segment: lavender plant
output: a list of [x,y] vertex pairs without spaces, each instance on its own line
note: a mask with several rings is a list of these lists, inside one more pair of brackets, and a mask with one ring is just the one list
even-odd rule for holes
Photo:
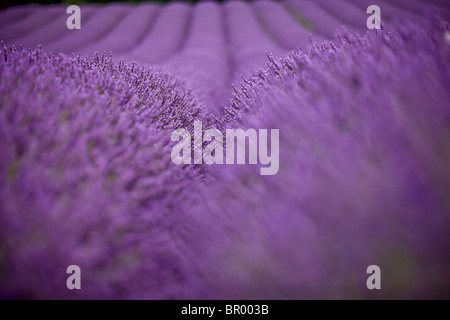
[[[448,297],[449,289],[448,229],[450,224],[450,182],[449,123],[450,115],[449,92],[450,70],[448,64],[450,45],[444,36],[449,26],[436,20],[424,26],[410,25],[392,34],[380,32],[359,36],[341,35],[332,42],[315,46],[309,50],[298,50],[285,59],[273,61],[269,69],[247,82],[227,111],[229,125],[254,128],[280,128],[280,172],[268,179],[259,177],[252,166],[217,168],[215,184],[199,197],[211,201],[195,208],[209,233],[206,239],[210,264],[205,268],[212,274],[209,284],[221,298],[425,298]],[[382,290],[377,293],[366,290],[364,270],[370,264],[377,264],[385,271]]]
[[183,296],[183,286],[171,284],[171,279],[187,283],[195,275],[189,272],[188,261],[179,255],[181,248],[176,243],[183,243],[176,230],[189,224],[188,216],[180,216],[178,210],[199,178],[197,173],[189,168],[173,167],[170,160],[170,129],[178,127],[190,127],[193,120],[211,121],[192,96],[170,77],[121,62],[115,63],[108,57],[98,55],[91,58],[56,56],[46,54],[40,49],[29,51],[4,46],[0,61],[0,94],[1,98],[0,127],[0,213],[1,260],[0,296],[4,298],[59,298],[70,297],[68,290],[61,286],[67,266],[76,262],[84,271],[82,298],[146,297],[151,298]]
[[[447,298],[450,291],[449,274],[450,179],[449,26],[436,18],[423,22],[363,34],[341,33],[332,40],[297,49],[279,60],[289,42],[269,17],[270,8],[298,8],[300,22],[328,38],[342,22],[316,5],[290,1],[281,7],[263,2],[256,4],[229,2],[222,6],[205,2],[194,7],[177,3],[161,8],[148,24],[150,29],[143,39],[129,38],[133,46],[119,55],[139,63],[118,61],[104,54],[87,57],[47,53],[93,50],[97,39],[107,48],[118,48],[113,35],[119,31],[103,29],[69,38],[65,34],[42,49],[25,49],[2,45],[0,52],[0,298],[203,298],[281,298]],[[280,171],[274,176],[260,176],[258,165],[175,166],[171,163],[171,132],[178,128],[192,129],[194,120],[201,120],[204,128],[275,128],[280,130]],[[80,265],[83,277],[81,291],[69,291],[65,286],[67,265]],[[382,291],[369,291],[366,286],[366,267],[375,263],[382,269]],[[110,6],[103,17],[110,27],[129,8]],[[50,39],[36,31],[27,35],[20,32],[7,39]],[[224,103],[224,87],[236,83],[231,101]],[[34,20],[23,10],[26,24]],[[264,32],[261,23],[273,33]],[[159,62],[158,68],[147,66]]]

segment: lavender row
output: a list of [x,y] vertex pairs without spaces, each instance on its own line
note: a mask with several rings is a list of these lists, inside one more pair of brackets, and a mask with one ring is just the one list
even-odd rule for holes
[[[366,32],[366,21],[368,16],[366,13],[366,8],[359,7],[355,5],[354,1],[350,2],[344,0],[330,1],[320,0],[316,2],[320,8],[324,11],[330,14],[341,22],[354,28],[355,31],[362,32]],[[383,11],[383,19],[384,17],[384,9]]]
[[128,61],[133,60],[141,63],[152,64],[166,60],[179,51],[183,44],[184,39],[190,23],[191,7],[188,5],[180,2],[176,2],[167,5],[161,9],[151,29],[145,35],[138,45],[123,53],[121,56]]
[[19,20],[23,20],[31,14],[32,14],[32,12],[36,10],[37,5],[29,5],[27,6],[14,6],[4,10],[0,11],[0,27],[3,27]]
[[314,34],[298,22],[282,3],[270,1],[258,1],[253,4],[257,12],[261,19],[262,28],[268,30],[268,31],[274,39],[277,42],[284,48],[291,50],[298,47],[306,47],[310,44],[310,40],[319,41],[324,39],[319,36]]
[[[8,42],[12,42],[23,36],[32,32],[37,28],[58,16],[64,16],[64,7],[54,5],[54,6],[45,7],[43,6],[33,6],[29,8],[30,12],[23,18],[14,14],[16,11],[9,10],[7,13],[4,13],[5,17],[1,17],[9,22],[0,28],[0,40]],[[8,19],[9,14],[12,14],[12,18]]]
[[265,66],[267,52],[280,58],[286,50],[278,46],[261,28],[254,10],[250,4],[243,2],[228,2],[224,4],[225,17],[230,41],[230,50],[233,57],[234,65],[234,72],[232,76],[232,83],[236,85],[242,81],[242,77],[249,76],[254,69]]
[[340,21],[327,12],[323,10],[316,2],[310,1],[302,1],[289,0],[282,2],[286,7],[296,18],[299,22],[312,32],[320,35],[326,39],[331,39],[335,33],[338,29],[344,27],[344,22]]
[[170,133],[176,127],[191,127],[194,118],[209,124],[213,119],[197,107],[196,99],[171,77],[121,62],[115,64],[110,57],[96,55],[91,58],[71,57],[48,55],[40,49],[28,51],[3,46],[0,55],[0,94],[2,98],[0,116],[0,207],[1,261],[0,298],[74,298],[64,285],[66,267],[76,262],[84,271],[82,298],[113,298],[138,296],[142,298],[182,297],[184,288],[194,276],[178,242],[196,247],[183,237],[182,229],[189,227],[189,217],[179,215],[188,200],[188,193],[200,180],[199,171],[172,165],[170,159]]
[[163,70],[170,72],[179,78],[184,80],[189,86],[200,97],[207,108],[214,111],[218,116],[221,115],[230,96],[230,76],[233,71],[233,59],[227,46],[225,33],[227,28],[224,24],[223,12],[218,4],[211,2],[198,3],[192,10],[190,22],[189,31],[182,47],[178,53],[167,60],[157,65]]
[[[22,45],[26,47],[36,48],[39,44],[48,44],[59,41],[69,35],[69,30],[65,26],[68,15],[64,14],[64,8],[59,7],[58,14],[55,16],[50,17],[46,11],[44,11],[47,19],[43,25],[38,28],[32,28],[25,35],[14,38],[14,44]],[[95,18],[95,14],[98,10],[98,6],[90,6],[83,7],[83,16],[82,14],[83,23],[87,23],[91,18]],[[59,48],[55,50],[58,52]]]
[[[280,169],[277,175],[266,179],[258,176],[258,169],[252,166],[214,167],[214,187],[206,189],[197,197],[210,200],[193,209],[210,232],[205,238],[205,258],[210,277],[206,282],[212,289],[214,298],[229,299],[370,298],[447,298],[449,293],[448,239],[450,200],[450,154],[447,147],[450,134],[449,120],[450,46],[444,35],[450,28],[436,20],[423,25],[410,25],[398,30],[398,34],[381,32],[360,36],[340,35],[332,42],[319,45],[312,49],[295,51],[289,58],[272,63],[268,70],[254,77],[235,97],[234,105],[229,107],[227,125],[248,128],[280,128]],[[366,268],[373,264],[380,266],[382,273],[382,290],[369,291],[366,286]],[[203,283],[199,285],[199,292],[205,287]]]
[[60,52],[68,54],[72,54],[73,53],[78,54],[81,48],[82,48],[96,42],[107,35],[116,25],[129,11],[130,7],[124,4],[109,4],[96,10],[94,13],[84,25],[81,29],[74,32],[69,32],[72,30],[67,30],[63,37],[44,45],[46,50],[58,53]]
[[145,3],[129,9],[128,13],[118,21],[108,33],[97,41],[86,46],[76,52],[79,53],[90,55],[96,52],[113,52],[116,58],[120,58],[122,53],[127,54],[131,52],[149,33],[160,10],[160,6],[153,3]]

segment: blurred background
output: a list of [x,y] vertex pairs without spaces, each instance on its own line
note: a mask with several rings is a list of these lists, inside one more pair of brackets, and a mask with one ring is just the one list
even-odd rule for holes
[[[113,0],[90,0],[92,1],[84,0],[67,0],[63,1],[59,0],[34,0],[36,1],[30,0],[2,0],[0,3],[0,9],[2,9],[13,6],[28,4],[77,4],[77,5],[89,3],[96,3],[101,4],[115,2],[121,2],[133,4],[133,3],[150,2],[167,3],[175,0],[125,0],[121,1]],[[199,0],[186,0],[183,2],[193,3]],[[222,2],[224,0],[215,0],[218,2]]]

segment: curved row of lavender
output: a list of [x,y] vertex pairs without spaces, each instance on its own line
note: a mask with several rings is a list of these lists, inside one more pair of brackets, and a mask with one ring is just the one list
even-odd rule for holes
[[[257,168],[250,166],[217,169],[214,173],[216,187],[212,192],[210,188],[198,197],[211,201],[194,208],[194,212],[200,212],[200,223],[206,221],[204,227],[214,229],[208,235],[208,269],[213,276],[209,285],[215,288],[218,278],[226,280],[216,288],[221,298],[369,298],[448,298],[450,291],[450,245],[448,232],[450,225],[450,64],[449,26],[436,19],[423,25],[407,25],[396,34],[372,33],[363,36],[339,35],[333,42],[319,45],[312,49],[294,51],[288,58],[272,63],[268,69],[246,83],[226,112],[226,122],[238,127],[255,128],[280,128],[280,170],[276,176],[259,178]],[[382,290],[378,293],[367,290],[363,270],[372,264],[380,265],[382,272]],[[211,215],[220,220],[212,223]]]
[[40,49],[29,51],[3,46],[0,67],[0,94],[2,101],[0,116],[1,174],[0,202],[1,206],[1,296],[33,298],[71,297],[71,293],[59,285],[65,281],[67,264],[77,264],[84,270],[81,297],[98,297],[111,298],[147,294],[154,298],[171,296],[171,290],[178,289],[166,285],[179,280],[188,281],[190,276],[188,263],[182,256],[182,243],[190,244],[178,234],[178,229],[189,223],[188,217],[181,216],[177,209],[187,202],[186,198],[201,175],[188,168],[173,165],[170,158],[170,135],[173,128],[184,127],[190,128],[194,119],[216,126],[214,118],[203,110],[196,99],[177,81],[166,75],[123,63],[116,64],[107,56],[96,56],[90,59],[48,55]]
[[[443,21],[426,19],[416,14],[426,6],[417,1],[406,17],[417,17],[417,23],[394,27],[395,15],[401,12],[402,0],[392,1],[386,15],[388,30],[355,36],[360,11],[365,16],[365,2],[339,0],[337,4],[301,1],[240,3],[233,0],[222,5],[214,3],[125,6],[87,7],[82,33],[69,37],[51,20],[31,32],[32,25],[45,21],[36,10],[65,22],[56,12],[58,8],[25,7],[0,13],[0,34],[8,44],[0,49],[0,298],[144,298],[148,299],[219,298],[271,299],[302,298],[449,298],[450,157],[449,28]],[[193,120],[202,120],[204,127],[280,128],[280,170],[276,176],[260,176],[257,166],[177,166],[171,163],[171,132],[178,127],[192,128]],[[82,268],[82,291],[71,291],[66,289],[66,267],[75,263]],[[382,291],[368,291],[366,268],[373,263],[382,268]],[[318,40],[330,39],[343,20],[349,33],[341,33],[331,42],[309,44],[309,33]],[[109,48],[125,61],[91,52]],[[43,49],[22,49],[9,43],[36,45],[42,41]],[[435,0],[443,18],[449,11]],[[48,51],[89,54],[68,56]],[[338,10],[340,5],[349,9],[348,15]],[[300,47],[281,60],[293,46]]]

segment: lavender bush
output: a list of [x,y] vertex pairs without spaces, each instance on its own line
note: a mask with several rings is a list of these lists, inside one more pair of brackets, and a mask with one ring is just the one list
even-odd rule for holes
[[[65,277],[66,265],[76,262],[89,273],[83,280],[85,288],[81,297],[112,298],[132,296],[155,298],[180,297],[180,290],[169,282],[172,277],[186,283],[192,275],[186,261],[179,255],[176,242],[184,242],[177,235],[177,229],[188,223],[189,217],[179,215],[177,208],[185,202],[185,196],[194,185],[198,175],[192,169],[173,166],[170,160],[170,129],[178,127],[190,127],[194,118],[208,123],[208,115],[198,107],[194,97],[168,76],[143,70],[135,65],[117,64],[105,56],[97,56],[90,59],[48,55],[40,49],[27,51],[4,47],[0,58],[1,134],[0,194],[1,212],[1,297],[58,298],[71,296],[58,285]],[[147,276],[153,277],[151,282],[144,281]]]
[[[260,178],[252,167],[221,168],[216,178],[214,192],[209,188],[201,198],[212,201],[194,209],[202,213],[201,218],[212,230],[207,241],[212,264],[206,269],[224,282],[210,281],[222,298],[374,298],[414,298],[449,297],[449,253],[448,231],[450,223],[450,162],[449,143],[450,95],[448,89],[450,78],[450,42],[444,38],[449,27],[434,20],[422,28],[412,24],[395,34],[371,33],[361,36],[340,35],[335,41],[304,51],[300,50],[277,62],[273,61],[269,69],[246,83],[227,111],[227,121],[241,127],[262,128],[280,128],[280,172],[269,179]],[[385,273],[383,290],[377,294],[366,289],[362,270],[372,264],[378,264]]]

